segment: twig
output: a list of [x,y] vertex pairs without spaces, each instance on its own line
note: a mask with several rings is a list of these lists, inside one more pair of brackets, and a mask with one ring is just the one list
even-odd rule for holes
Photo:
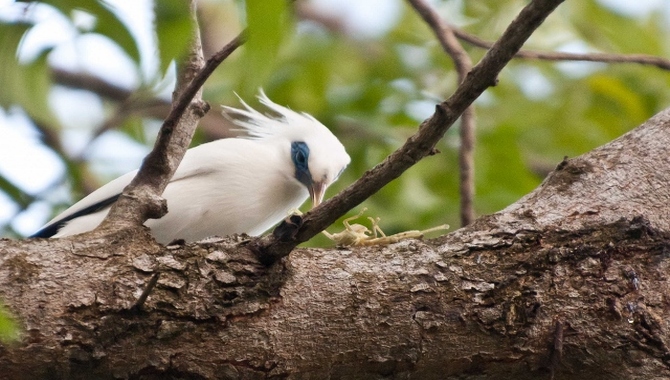
[[157,140],[152,151],[148,154],[138,172],[119,199],[112,207],[108,215],[100,226],[104,230],[108,225],[117,230],[121,226],[138,226],[148,219],[162,216],[168,211],[165,202],[160,196],[172,177],[187,150],[199,119],[208,111],[208,105],[201,99],[202,85],[220,63],[234,51],[242,42],[242,38],[238,36],[205,63],[203,56],[196,15],[196,1],[192,0],[190,5],[193,22],[193,40],[188,58],[178,77],[171,111],[160,129]]
[[[461,117],[460,134],[459,164],[460,174],[460,211],[462,227],[471,223],[475,217],[473,202],[474,196],[474,158],[475,130],[476,125],[475,118],[475,111],[473,106],[469,106],[463,113]],[[469,56],[458,40],[450,25],[446,23],[440,18],[432,7],[423,0],[407,0],[434,32],[443,49],[454,61],[458,74],[459,83],[462,83],[472,67],[472,62]]]
[[[47,125],[36,119],[32,121],[40,133],[42,138],[47,146],[48,146],[60,157],[67,167],[67,172],[75,171],[80,174],[70,178],[73,180],[74,190],[83,192],[87,194],[96,189],[99,185],[91,176],[86,166],[82,164],[81,160],[76,157],[70,157],[63,147],[61,141],[60,137],[53,125]],[[48,193],[59,186],[61,180],[59,180],[40,193],[39,197],[42,198],[44,194]]]
[[452,96],[442,103],[437,105],[435,114],[421,124],[418,132],[407,140],[405,144],[368,172],[361,178],[340,193],[304,215],[304,223],[293,241],[283,242],[273,235],[255,239],[249,245],[263,263],[271,263],[289,254],[293,248],[317,234],[349,210],[362,202],[424,157],[432,152],[436,143],[471,103],[489,87],[495,84],[497,75],[511,59],[533,32],[544,20],[564,0],[533,0],[520,13],[494,45],[471,71]]
[[[163,124],[161,133],[164,127],[173,128],[178,122],[191,101],[202,87],[206,81],[213,72],[220,64],[225,59],[242,44],[242,36],[241,34],[236,37],[219,51],[211,57],[210,57],[202,68],[188,85],[182,94],[177,98]],[[97,137],[108,128],[110,124],[117,123],[126,118],[133,112],[131,105],[122,105],[129,99],[125,99],[115,116],[104,123],[102,127],[97,130],[93,138]],[[159,132],[159,136],[164,135]]]
[[562,357],[563,353],[564,335],[564,323],[558,320],[555,322],[553,338],[553,343],[550,350],[550,379],[553,380],[560,364]]
[[[233,52],[243,43],[243,34],[240,34],[225,46],[218,52],[208,59],[205,65],[198,72],[183,92],[174,103],[171,111],[161,128],[161,132],[165,128],[172,128],[176,125],[180,118],[195,96],[201,89],[205,82],[222,61],[226,59]],[[198,37],[198,45],[200,44]],[[200,56],[202,59],[202,51]]]
[[[160,119],[165,119],[171,110],[171,102],[158,98],[144,99],[140,97],[139,101],[133,96],[135,91],[117,86],[100,78],[80,72],[71,72],[53,67],[51,71],[54,82],[67,87],[86,90],[94,93],[99,96],[121,103],[120,107],[125,107],[122,103],[132,102],[131,114]],[[218,113],[209,113],[199,122],[199,129],[204,132],[208,139],[215,139],[227,137],[234,135],[226,132],[234,126],[230,121]],[[109,120],[95,130],[91,141],[105,131],[117,126],[111,124],[117,120],[115,116],[113,120]]]
[[[670,70],[670,60],[661,57],[639,54],[586,53],[588,54],[572,53],[550,52],[542,52],[526,50],[521,50],[516,54],[516,58],[535,59],[554,61],[582,61],[612,63],[634,63],[653,66],[665,70]],[[305,2],[298,2],[299,7],[297,13],[301,18],[313,21],[319,23],[327,29],[335,33],[341,33],[345,32],[341,22],[336,18],[329,14],[320,14],[314,9],[309,9],[303,10]],[[457,37],[473,46],[489,49],[494,43],[483,40],[476,36],[468,33],[450,24],[449,26]]]
[[148,297],[155,287],[158,281],[160,274],[159,272],[153,274],[146,287],[138,299],[135,303],[130,310],[136,312],[140,311],[146,301]]
[[[195,1],[191,0],[190,9],[193,22],[191,49],[185,64],[179,70],[176,87],[173,93],[173,105],[170,113],[161,126],[154,148],[145,158],[137,174],[118,199],[112,206],[108,214],[99,227],[101,229],[122,223],[129,227],[140,225],[150,218],[159,218],[168,212],[166,202],[160,196],[177,168],[179,163],[184,155],[197,126],[197,122],[206,112],[206,106],[199,95],[194,99],[199,89],[192,86],[193,79],[204,64],[197,22],[195,15]],[[186,113],[187,106],[192,105]]]
[[[632,63],[655,66],[664,70],[670,70],[670,60],[662,57],[640,54],[624,54],[602,53],[588,53],[582,54],[578,53],[556,52],[544,52],[528,50],[521,50],[514,55],[518,58],[557,61],[581,61],[611,63]],[[487,49],[493,46],[492,42],[486,41],[474,35],[468,33],[454,26],[449,25],[458,38],[474,46]]]
[[130,97],[125,99],[118,104],[114,113],[101,124],[96,127],[91,136],[85,149],[80,153],[83,155],[96,139],[108,131],[122,125],[124,121],[131,117],[136,111],[135,109],[137,105]]
[[129,90],[115,84],[106,81],[96,76],[81,72],[73,72],[58,68],[51,68],[51,77],[53,78],[54,82],[66,87],[79,89],[83,89],[94,92],[102,97],[117,100],[123,100],[129,97],[131,93]]
[[299,18],[317,23],[323,26],[328,30],[341,33],[346,30],[345,22],[339,17],[335,16],[331,13],[326,11],[322,11],[310,2],[299,1],[294,3],[294,9]]

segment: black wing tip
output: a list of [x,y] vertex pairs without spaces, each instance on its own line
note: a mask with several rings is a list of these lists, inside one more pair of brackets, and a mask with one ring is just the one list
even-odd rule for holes
[[29,236],[28,238],[51,238],[67,223],[79,217],[100,211],[108,207],[112,204],[119,198],[120,194],[117,194],[113,196],[87,207],[68,216],[44,227],[35,233]]
[[57,224],[53,224],[45,227],[41,229],[35,233],[27,237],[30,238],[50,238],[54,236],[62,226],[63,225]]

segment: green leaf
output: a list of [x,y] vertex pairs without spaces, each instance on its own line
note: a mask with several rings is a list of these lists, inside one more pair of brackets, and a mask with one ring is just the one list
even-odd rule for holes
[[660,36],[664,31],[665,24],[656,24],[650,21],[645,21],[622,14],[617,13],[607,7],[602,6],[598,0],[586,0],[577,2],[571,2],[570,6],[573,10],[574,18],[573,22],[582,39],[605,51],[631,53],[662,54],[660,47],[661,38],[650,38],[650,36]]
[[0,71],[0,79],[3,89],[0,93],[0,106],[7,107],[16,104],[15,88],[14,83],[21,74],[21,67],[18,62],[17,57],[17,53],[18,47],[24,35],[33,25],[22,23],[9,24],[0,23],[0,61],[3,62],[2,68]]
[[47,100],[48,92],[51,86],[50,71],[48,67],[46,57],[48,51],[44,52],[32,62],[27,64],[20,64],[16,57],[17,49],[23,36],[30,26],[26,24],[0,24],[0,34],[1,38],[0,55],[3,65],[0,75],[0,82],[2,86],[0,93],[0,106],[7,107],[19,104],[37,123],[53,124],[55,119],[48,106]]
[[287,0],[246,0],[246,13],[248,40],[245,46],[244,55],[242,59],[245,68],[244,75],[244,87],[245,91],[253,93],[266,82],[270,74],[278,61],[279,51],[287,33]]
[[18,325],[14,318],[10,314],[4,304],[0,304],[0,342],[7,344],[18,341],[20,338],[20,330]]
[[15,88],[21,93],[20,104],[24,109],[36,122],[48,125],[58,125],[58,122],[48,105],[48,95],[52,85],[51,72],[47,60],[47,50],[30,64],[22,66],[22,74],[21,78],[17,78]]
[[160,63],[160,72],[165,73],[172,60],[182,58],[186,51],[191,38],[193,25],[191,21],[189,6],[189,2],[184,0],[162,0],[155,2],[156,26],[155,24]]
[[6,194],[23,209],[25,209],[34,201],[34,197],[33,197],[9,181],[4,177],[0,175],[0,189]]

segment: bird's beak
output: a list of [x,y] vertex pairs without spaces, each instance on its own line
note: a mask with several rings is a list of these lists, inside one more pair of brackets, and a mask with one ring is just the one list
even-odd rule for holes
[[322,202],[327,186],[326,182],[313,182],[309,189],[308,188],[312,203],[312,208],[316,207]]

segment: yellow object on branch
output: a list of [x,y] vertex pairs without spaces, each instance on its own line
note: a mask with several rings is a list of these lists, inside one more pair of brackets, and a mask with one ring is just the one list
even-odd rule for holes
[[343,221],[345,228],[342,232],[331,234],[324,230],[323,234],[340,246],[359,246],[382,245],[396,243],[402,240],[409,239],[421,239],[427,233],[440,230],[447,230],[450,226],[445,224],[424,230],[411,230],[387,236],[379,226],[380,217],[374,218],[370,217],[366,218],[371,221],[372,230],[361,224],[356,223],[352,224],[350,222],[361,217],[368,208],[364,208],[360,213]]

